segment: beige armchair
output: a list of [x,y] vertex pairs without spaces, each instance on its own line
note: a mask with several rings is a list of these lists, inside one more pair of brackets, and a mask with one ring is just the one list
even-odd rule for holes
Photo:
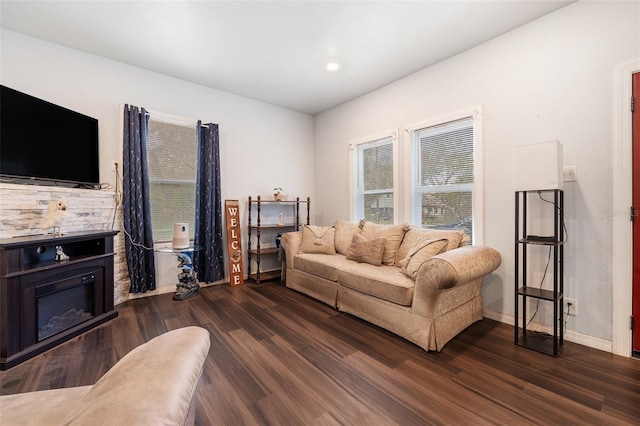
[[93,385],[0,396],[0,424],[5,425],[179,425],[194,424],[193,399],[210,346],[209,332],[203,328],[192,326],[167,332],[134,349],[120,360],[101,378]]

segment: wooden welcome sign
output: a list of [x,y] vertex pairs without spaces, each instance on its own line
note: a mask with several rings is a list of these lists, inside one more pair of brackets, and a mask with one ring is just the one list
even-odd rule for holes
[[243,266],[242,259],[241,238],[239,214],[239,200],[225,200],[226,219],[227,227],[227,246],[230,280],[230,286],[236,286],[243,285]]

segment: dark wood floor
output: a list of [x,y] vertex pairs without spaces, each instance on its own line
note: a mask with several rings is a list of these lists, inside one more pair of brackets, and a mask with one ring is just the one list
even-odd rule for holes
[[199,325],[211,331],[211,347],[197,395],[196,416],[198,424],[253,425],[322,425],[345,424],[389,425],[450,424],[460,425],[503,424],[585,425],[640,424],[640,361],[621,357],[568,342],[558,359],[513,345],[513,327],[486,319],[474,324],[446,345],[441,353],[426,352],[407,341],[358,319],[339,312],[276,283],[256,284],[248,283],[241,287],[218,286],[203,288],[195,298],[183,302],[173,301],[171,294],[129,301],[118,306],[118,318],[43,354],[1,373],[2,394],[92,384],[125,354],[136,346],[168,330],[190,325]]

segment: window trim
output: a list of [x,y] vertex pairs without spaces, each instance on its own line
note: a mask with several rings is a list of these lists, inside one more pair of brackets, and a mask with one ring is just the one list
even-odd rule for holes
[[413,195],[416,190],[416,176],[417,170],[415,158],[413,158],[417,134],[421,130],[431,127],[471,117],[474,131],[473,159],[474,163],[473,205],[472,209],[473,227],[473,245],[484,245],[484,176],[483,145],[483,117],[482,104],[471,107],[406,125],[405,146],[404,164],[410,167],[405,167],[404,184],[407,189],[404,200],[404,207],[407,222],[415,225],[414,220],[414,205],[415,201]]
[[394,212],[393,223],[398,224],[401,218],[400,209],[400,180],[398,163],[399,157],[399,132],[397,128],[393,128],[350,141],[349,146],[349,212],[351,221],[356,222],[363,218],[364,212],[360,213],[357,206],[358,196],[359,168],[356,163],[359,159],[357,154],[358,148],[362,145],[371,144],[391,137],[392,150],[393,172],[393,204]]

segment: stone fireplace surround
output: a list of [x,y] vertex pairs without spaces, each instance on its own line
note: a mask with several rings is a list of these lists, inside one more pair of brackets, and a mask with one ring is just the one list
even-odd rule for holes
[[[61,198],[66,200],[67,208],[61,227],[62,232],[98,231],[110,230],[113,222],[113,230],[120,230],[122,223],[122,211],[120,207],[116,212],[116,194],[112,189],[98,190],[4,183],[0,183],[0,238],[8,238],[38,234],[42,234],[40,224],[48,207],[49,201]],[[129,299],[129,281],[125,255],[123,233],[121,232],[114,237],[114,250],[116,254],[114,260],[114,301],[116,305]],[[114,222],[114,213],[116,217]]]

